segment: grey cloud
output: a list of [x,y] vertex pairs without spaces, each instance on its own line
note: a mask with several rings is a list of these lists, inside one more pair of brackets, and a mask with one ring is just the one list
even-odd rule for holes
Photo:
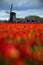
[[[36,6],[40,4],[40,0],[3,0],[3,3],[9,5],[13,2],[14,6],[29,6],[36,5]],[[2,0],[0,0],[0,1],[1,1]]]
[[[3,4],[1,5],[4,7],[1,7],[6,9],[8,6],[9,8],[12,2],[13,4],[14,9],[19,8],[22,9],[23,6],[23,8],[28,7],[28,9],[31,8],[43,8],[42,4],[43,6],[43,0],[3,0]],[[16,7],[17,8],[15,8],[15,7]]]

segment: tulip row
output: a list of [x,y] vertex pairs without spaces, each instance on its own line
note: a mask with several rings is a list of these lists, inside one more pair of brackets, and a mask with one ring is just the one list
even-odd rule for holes
[[43,65],[43,24],[0,24],[0,65]]

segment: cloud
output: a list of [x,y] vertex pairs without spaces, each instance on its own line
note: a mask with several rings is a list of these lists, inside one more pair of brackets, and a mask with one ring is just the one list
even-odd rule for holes
[[4,9],[3,11],[0,11],[0,20],[8,20],[9,18],[9,14],[5,13]]
[[4,3],[9,4],[11,4],[13,1],[14,6],[29,6],[36,5],[36,6],[40,4],[40,0],[4,0]]
[[43,6],[43,0],[3,0],[2,3],[3,3],[1,7],[1,9],[7,9],[7,11],[10,7],[11,3],[13,3],[13,9],[16,10],[21,10],[30,9],[34,9],[43,8],[42,4]]
[[43,17],[43,10],[37,9],[32,10],[34,9],[29,9],[31,10],[20,11],[16,11],[17,18],[18,17],[23,17],[27,16],[34,15],[38,16]]
[[[18,11],[15,10],[17,19],[18,17],[22,17],[22,18],[26,16],[35,15],[42,17],[43,17],[43,9],[39,10],[41,9],[32,9],[28,10]],[[0,11],[0,19],[3,20],[7,19],[8,20],[9,18],[9,14],[5,13],[4,9],[3,11]]]

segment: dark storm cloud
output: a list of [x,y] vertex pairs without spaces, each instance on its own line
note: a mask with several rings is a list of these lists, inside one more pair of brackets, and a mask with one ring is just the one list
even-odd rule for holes
[[43,0],[40,0],[41,3],[43,3]]
[[43,3],[43,0],[0,0],[1,5],[2,4],[0,8],[0,9],[9,10],[10,8],[11,3],[13,2],[13,9],[16,10],[21,10],[34,9],[43,9],[43,5],[42,7]]
[[43,8],[43,0],[40,0],[41,5]]
[[3,0],[0,0],[0,7],[3,2]]

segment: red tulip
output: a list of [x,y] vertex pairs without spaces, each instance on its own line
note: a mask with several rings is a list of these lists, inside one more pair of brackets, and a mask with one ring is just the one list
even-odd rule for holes
[[6,42],[2,44],[1,49],[2,53],[1,51],[3,59],[8,60],[12,58],[18,58],[19,56],[19,51],[13,46]]
[[13,65],[25,65],[27,64],[23,61],[25,60],[19,59],[15,61],[14,61]]
[[37,50],[35,52],[35,59],[38,61],[42,61],[43,59],[43,51],[42,50],[37,48]]

